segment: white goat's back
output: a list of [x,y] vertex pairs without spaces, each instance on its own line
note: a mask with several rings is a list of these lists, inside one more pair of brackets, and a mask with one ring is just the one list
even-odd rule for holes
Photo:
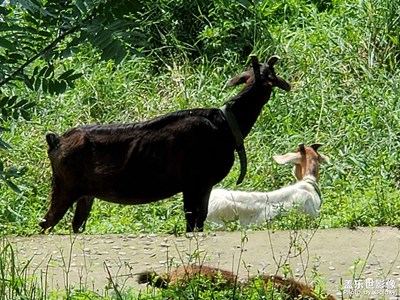
[[292,185],[270,192],[250,192],[219,189],[214,189],[211,193],[209,204],[207,220],[222,225],[227,221],[238,220],[243,225],[256,224],[258,225],[264,222],[272,219],[281,213],[292,209],[296,209],[316,218],[319,214],[319,210],[322,200],[318,191],[317,183],[312,183],[309,181],[303,180]]

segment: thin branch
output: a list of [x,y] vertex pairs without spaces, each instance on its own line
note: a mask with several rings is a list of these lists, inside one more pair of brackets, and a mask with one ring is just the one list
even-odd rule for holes
[[40,51],[26,61],[19,67],[9,75],[7,75],[4,79],[0,81],[0,87],[1,87],[6,84],[10,81],[15,79],[15,76],[23,71],[24,69],[47,51],[53,48],[67,36],[73,33],[82,28],[83,24],[93,17],[96,11],[95,7],[90,14],[85,18],[77,25],[71,28],[64,32],[49,44]]
[[78,25],[72,28],[71,28],[58,37],[48,45],[40,51],[26,61],[17,69],[5,78],[4,79],[0,81],[0,87],[1,87],[6,84],[10,81],[14,79],[15,76],[23,71],[25,67],[26,67],[30,64],[47,51],[54,47],[68,35],[71,34],[80,28],[80,25]]

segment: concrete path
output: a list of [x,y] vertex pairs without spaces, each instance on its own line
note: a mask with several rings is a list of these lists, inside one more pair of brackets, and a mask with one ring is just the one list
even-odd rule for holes
[[37,277],[41,285],[47,284],[49,290],[60,289],[64,290],[66,286],[82,287],[103,293],[111,282],[118,284],[120,288],[146,288],[137,284],[135,275],[139,272],[150,269],[162,273],[183,263],[198,263],[230,270],[241,275],[263,273],[282,274],[285,269],[295,278],[310,283],[316,278],[325,282],[327,291],[341,299],[400,299],[400,231],[394,228],[380,227],[378,228],[360,228],[356,230],[335,229],[304,230],[296,232],[285,231],[231,232],[217,232],[178,237],[170,235],[86,235],[82,234],[66,236],[52,235],[38,235],[27,238],[17,237],[9,237],[3,244],[10,242],[17,257],[18,265],[22,267],[29,261],[28,266],[29,273]]

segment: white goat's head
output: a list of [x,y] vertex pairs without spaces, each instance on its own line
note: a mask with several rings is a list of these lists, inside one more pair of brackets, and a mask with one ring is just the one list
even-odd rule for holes
[[306,146],[303,144],[299,144],[298,148],[295,152],[291,152],[283,155],[277,155],[273,157],[276,162],[280,164],[286,164],[290,163],[295,165],[294,168],[294,175],[298,180],[302,180],[306,176],[313,176],[318,181],[319,169],[319,163],[324,162],[330,164],[330,159],[325,155],[317,151],[323,144],[319,143],[315,143],[310,146]]

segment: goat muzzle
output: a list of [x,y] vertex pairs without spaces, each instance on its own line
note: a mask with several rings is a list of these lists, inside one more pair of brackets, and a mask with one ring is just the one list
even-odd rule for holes
[[291,85],[286,81],[282,78],[278,76],[277,75],[276,86],[286,91],[290,91],[291,89]]

